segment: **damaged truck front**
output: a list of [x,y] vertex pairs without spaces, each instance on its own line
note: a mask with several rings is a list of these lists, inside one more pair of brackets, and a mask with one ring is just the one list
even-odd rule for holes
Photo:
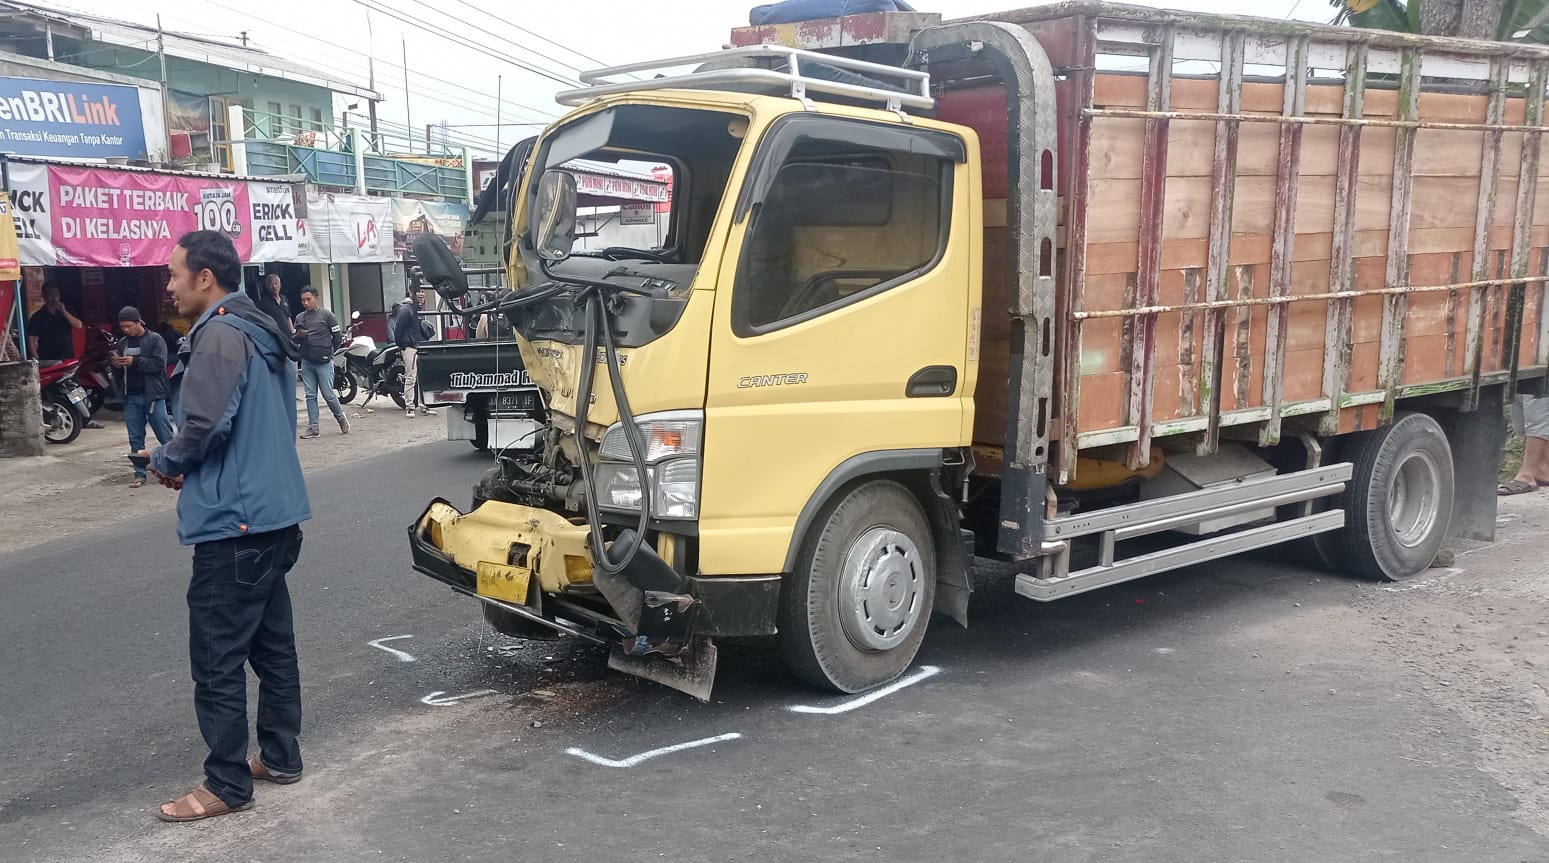
[[[495,628],[518,637],[579,636],[611,645],[611,664],[707,698],[719,638],[775,635],[790,671],[815,686],[853,693],[891,681],[911,664],[935,611],[966,625],[974,554],[1021,563],[1015,593],[1044,602],[1275,544],[1301,541],[1333,568],[1393,580],[1424,571],[1448,536],[1491,538],[1503,401],[1521,387],[1542,389],[1549,337],[1540,323],[1549,262],[1549,201],[1538,201],[1548,50],[1071,1],[957,22],[901,12],[738,30],[731,50],[591,73],[589,88],[560,95],[575,110],[513,155],[507,314],[547,415],[537,450],[500,456],[466,512],[436,500],[409,530],[416,569],[480,601]],[[670,227],[658,248],[574,249],[576,216],[590,193],[565,166],[576,159],[671,175]]]

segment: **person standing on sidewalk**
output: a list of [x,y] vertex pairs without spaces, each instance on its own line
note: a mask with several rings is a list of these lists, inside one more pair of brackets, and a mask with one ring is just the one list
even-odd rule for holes
[[[203,785],[156,810],[163,821],[191,821],[251,808],[255,778],[284,784],[300,780],[303,767],[298,740],[301,728],[301,693],[291,602],[285,577],[298,560],[303,538],[299,525],[311,517],[306,487],[296,449],[295,347],[250,297],[238,290],[242,265],[231,239],[216,231],[195,231],[182,237],[171,254],[168,292],[181,314],[194,319],[179,408],[179,430],[171,442],[149,453],[150,470],[163,485],[180,491],[177,509],[179,540],[195,550],[188,593],[190,661],[198,726],[209,749]],[[248,756],[246,662],[258,674],[257,756]]]
[[[146,426],[148,421],[159,444],[166,444],[174,437],[167,410],[168,387],[166,343],[160,335],[147,329],[138,308],[127,306],[118,312],[117,321],[125,339],[111,361],[113,366],[123,368],[125,376],[124,414],[131,452],[140,452],[146,446]],[[131,487],[138,488],[145,484],[147,476],[144,468],[136,464]]]
[[301,351],[301,375],[305,391],[308,423],[307,430],[300,435],[303,440],[320,436],[319,423],[318,395],[320,390],[343,435],[348,434],[351,427],[333,388],[334,368],[332,358],[342,342],[342,331],[334,315],[321,307],[319,295],[315,288],[308,286],[301,288],[302,312],[295,317],[293,337]]
[[425,301],[425,292],[419,289],[399,305],[393,316],[391,332],[394,343],[400,348],[404,363],[404,396],[406,403],[406,416],[413,419],[417,407],[422,415],[435,415],[425,404],[418,386],[418,359],[419,347],[429,336],[430,325],[420,317],[419,312]]

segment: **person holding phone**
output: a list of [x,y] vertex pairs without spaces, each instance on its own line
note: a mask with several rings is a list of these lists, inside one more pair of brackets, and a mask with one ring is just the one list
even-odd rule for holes
[[[125,337],[119,349],[113,352],[110,361],[113,366],[122,369],[125,375],[125,389],[124,414],[131,452],[138,452],[146,446],[146,427],[148,422],[159,443],[164,445],[173,439],[173,432],[167,411],[168,383],[166,370],[167,358],[166,343],[159,334],[147,328],[138,309],[127,305],[118,313],[118,324]],[[134,489],[143,486],[148,478],[144,466],[134,463],[134,477],[130,484]]]

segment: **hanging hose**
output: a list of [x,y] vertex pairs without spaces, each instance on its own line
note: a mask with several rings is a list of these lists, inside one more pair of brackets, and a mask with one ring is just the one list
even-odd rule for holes
[[[629,405],[622,378],[612,324],[604,307],[604,298],[599,288],[590,285],[577,300],[585,304],[585,329],[580,379],[576,395],[576,432],[588,519],[593,528],[588,535],[595,567],[604,573],[615,574],[622,572],[634,558],[643,543],[650,517],[650,491],[645,459],[646,445]],[[618,559],[602,539],[597,489],[591,459],[585,449],[585,436],[594,381],[599,328],[601,333],[610,383],[622,428],[637,475],[641,494],[638,526]]]

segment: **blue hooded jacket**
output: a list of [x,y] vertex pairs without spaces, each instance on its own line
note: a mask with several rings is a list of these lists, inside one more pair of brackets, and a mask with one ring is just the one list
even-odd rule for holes
[[185,477],[178,505],[180,542],[189,545],[272,531],[295,525],[310,518],[309,502],[296,448],[296,421],[294,348],[276,332],[273,322],[243,293],[233,292],[207,310],[188,333],[190,347],[177,410],[179,431],[172,441],[152,451],[150,465],[159,474]]

